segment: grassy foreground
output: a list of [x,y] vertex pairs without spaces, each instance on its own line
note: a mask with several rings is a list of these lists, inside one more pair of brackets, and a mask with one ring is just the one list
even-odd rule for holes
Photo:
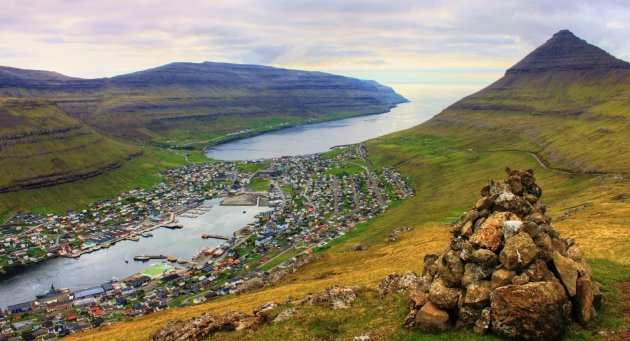
[[[226,297],[196,306],[172,309],[108,326],[85,333],[71,336],[71,340],[143,340],[170,319],[188,319],[204,312],[219,313],[235,310],[251,313],[253,308],[267,301],[283,302],[290,297],[300,297],[309,292],[316,292],[333,285],[361,285],[374,289],[385,275],[392,272],[420,271],[425,253],[440,251],[450,239],[447,222],[457,217],[479,197],[479,190],[488,178],[502,179],[504,166],[532,168],[544,192],[543,197],[552,217],[559,217],[568,211],[576,213],[554,224],[563,236],[575,238],[584,251],[594,271],[594,277],[605,285],[605,305],[586,329],[576,324],[570,327],[568,337],[572,339],[604,338],[597,333],[602,330],[625,330],[629,327],[627,298],[622,286],[630,280],[630,255],[626,251],[630,238],[626,232],[630,213],[629,197],[630,181],[610,175],[569,175],[545,169],[530,154],[513,151],[490,152],[481,148],[471,149],[465,139],[418,134],[410,130],[371,141],[368,146],[373,163],[380,166],[394,166],[410,178],[417,191],[416,195],[394,206],[381,216],[357,228],[358,233],[352,233],[323,251],[324,258],[283,280],[279,285],[239,296]],[[309,340],[314,338],[347,339],[368,333],[375,339],[496,339],[493,335],[483,337],[467,332],[452,332],[435,335],[427,335],[401,327],[406,308],[405,299],[399,295],[382,301],[369,291],[361,295],[349,311],[337,311],[315,307],[301,307],[302,315],[295,320],[262,327],[256,331],[214,335],[218,339],[273,339],[284,338]],[[384,241],[389,231],[402,225],[413,225],[413,230],[402,234],[398,242],[389,244]],[[368,244],[368,250],[352,253],[351,248],[358,243]],[[578,211],[574,209],[586,203],[592,205]]]

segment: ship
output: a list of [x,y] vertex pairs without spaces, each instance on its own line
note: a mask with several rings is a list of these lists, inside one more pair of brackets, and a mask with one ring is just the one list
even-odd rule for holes
[[69,292],[69,289],[56,289],[54,286],[54,284],[51,284],[51,288],[46,292],[41,294],[36,295],[36,298],[39,299],[45,298],[47,297],[51,297],[56,295],[65,293]]

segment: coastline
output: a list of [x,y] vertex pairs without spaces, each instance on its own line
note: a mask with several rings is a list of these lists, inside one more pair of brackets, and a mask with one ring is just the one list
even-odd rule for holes
[[[408,103],[411,101],[405,98],[405,100],[392,105],[385,111],[374,112],[329,119],[324,119],[307,122],[290,124],[266,129],[248,132],[232,136],[229,136],[222,140],[214,143],[210,143],[201,149],[205,156],[208,150],[208,149],[224,144],[235,141],[254,137],[268,133],[301,126],[306,126],[320,123],[331,122],[352,118],[378,115],[388,113],[400,104]],[[176,149],[183,149],[181,148],[170,147]]]

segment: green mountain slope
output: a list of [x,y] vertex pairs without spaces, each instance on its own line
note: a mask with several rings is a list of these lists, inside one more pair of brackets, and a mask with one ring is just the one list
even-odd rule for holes
[[471,145],[485,148],[526,150],[535,153],[549,164],[561,168],[583,172],[597,172],[628,173],[630,165],[630,150],[627,146],[627,134],[630,122],[630,64],[612,57],[604,51],[576,37],[568,31],[561,31],[506,72],[505,76],[481,91],[465,98],[451,106],[425,124],[415,129],[415,133],[441,133],[471,138]]

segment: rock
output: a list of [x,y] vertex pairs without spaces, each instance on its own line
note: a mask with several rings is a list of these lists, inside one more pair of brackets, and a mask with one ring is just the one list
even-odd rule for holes
[[431,285],[429,291],[429,300],[439,307],[446,310],[456,308],[463,294],[463,289],[459,288],[453,288],[447,287],[443,280],[441,278],[437,278]]
[[358,336],[355,336],[353,339],[353,341],[368,341],[370,340],[370,336],[368,335],[362,335]]
[[358,244],[354,246],[353,246],[351,250],[355,252],[362,251],[366,250],[367,248],[368,247],[364,244]]
[[503,240],[502,225],[505,220],[518,218],[509,212],[500,212],[489,216],[481,226],[477,229],[475,231],[469,240],[475,246],[482,247],[496,252],[498,250],[503,246]]
[[567,254],[569,258],[576,262],[581,262],[583,258],[583,253],[579,247],[578,245],[571,245],[567,250]]
[[349,308],[352,303],[356,298],[356,296],[353,288],[347,287],[334,287],[328,290],[330,298],[332,309],[345,309]]
[[485,249],[478,249],[473,251],[471,255],[470,260],[475,263],[481,265],[485,267],[492,267],[496,266],[499,262],[498,256],[493,252],[489,250]]
[[533,222],[528,222],[522,226],[522,230],[530,235],[535,242],[535,237],[539,235],[541,231],[538,227],[538,225]]
[[455,329],[462,329],[466,327],[473,326],[480,317],[483,309],[479,308],[469,305],[463,305],[459,310],[457,315],[457,319],[455,323]]
[[592,276],[592,270],[590,266],[583,260],[575,264],[576,268],[580,277],[587,277],[591,278]]
[[504,211],[512,212],[519,216],[524,216],[528,214],[534,210],[531,204],[521,197],[513,193],[509,190],[505,190],[501,192],[494,202],[495,207],[501,207]]
[[298,309],[293,308],[289,308],[284,310],[273,320],[273,323],[277,323],[281,322],[286,321],[298,315],[299,313]]
[[530,280],[527,274],[523,273],[523,274],[516,276],[512,279],[512,284],[519,285],[523,285],[529,283]]
[[476,333],[483,335],[489,330],[491,321],[491,310],[488,306],[488,308],[483,309],[478,320],[475,322],[473,330]]
[[274,309],[278,307],[278,305],[276,302],[270,301],[254,309],[253,312],[254,316],[263,318],[265,320],[271,319],[269,313],[273,311]]
[[491,281],[491,287],[493,290],[499,287],[505,286],[509,284],[511,284],[512,280],[516,275],[516,271],[511,271],[504,269],[498,269],[492,274]]
[[405,327],[410,327],[416,324],[416,317],[420,308],[413,308],[415,309],[410,309],[409,313],[407,315],[404,320],[403,325]]
[[427,302],[428,298],[428,294],[423,291],[419,286],[413,286],[409,288],[408,292],[408,296],[410,309],[419,309]]
[[262,319],[237,312],[230,312],[223,315],[215,315],[205,314],[187,321],[171,321],[150,336],[150,340],[159,341],[192,340],[206,339],[218,332],[224,332],[248,329],[255,329],[263,323]]
[[464,273],[464,265],[462,261],[459,256],[454,251],[449,251],[441,256],[438,260],[438,272],[441,278],[447,286],[452,287],[459,286]]
[[492,294],[491,301],[491,320],[492,330],[500,336],[530,340],[551,340],[559,338],[563,333],[568,322],[571,309],[571,305],[561,284],[554,282],[534,282],[523,285],[510,285],[497,288]]
[[380,297],[384,297],[399,290],[400,276],[395,273],[391,273],[382,280],[379,285],[379,291]]
[[542,232],[533,238],[534,242],[539,249],[539,255],[543,260],[547,262],[552,259],[553,249],[551,237],[546,233]]
[[423,261],[423,270],[422,274],[424,275],[429,273],[432,277],[433,276],[438,273],[437,272],[437,266],[436,262],[440,255],[435,253],[429,253],[431,254],[426,254]]
[[576,294],[573,301],[574,302],[573,307],[574,315],[580,324],[585,324],[591,320],[595,313],[594,306],[594,294],[593,287],[592,283],[590,279],[585,277],[581,277],[577,279]]
[[459,257],[464,261],[470,261],[473,253],[475,251],[471,244],[468,241],[464,241],[461,246],[461,251],[460,249]]
[[577,279],[578,275],[577,268],[574,262],[569,258],[563,256],[556,250],[553,254],[553,262],[558,273],[560,279],[564,285],[570,297],[576,296],[576,291]]
[[460,234],[464,236],[470,236],[472,235],[474,231],[473,226],[474,226],[472,221],[467,221],[462,227],[460,231]]
[[265,286],[265,283],[263,279],[259,277],[254,277],[250,279],[241,284],[238,288],[236,292],[239,294],[245,293],[261,288]]
[[470,305],[476,307],[482,308],[488,306],[490,302],[491,286],[490,281],[479,281],[481,282],[471,284],[467,286],[464,301],[464,305]]
[[418,283],[418,277],[416,273],[411,271],[406,271],[400,278],[398,291],[406,290],[415,285]]
[[527,275],[530,281],[534,282],[537,281],[549,281],[555,278],[553,274],[547,267],[546,263],[541,259],[537,259],[525,269],[523,273]]
[[503,222],[502,228],[504,235],[505,239],[507,239],[520,232],[523,225],[523,222],[519,220],[507,220]]
[[427,332],[444,331],[450,329],[451,325],[448,313],[444,310],[441,309],[430,301],[422,307],[416,316],[415,322],[418,328],[423,331]]
[[536,258],[538,251],[536,245],[529,234],[522,232],[506,240],[504,248],[499,255],[499,259],[501,263],[506,269],[511,270],[521,269],[527,266]]
[[467,263],[465,266],[464,276],[462,278],[461,282],[462,286],[467,286],[473,283],[490,278],[492,272],[492,268],[488,267],[484,267],[484,266],[473,263]]
[[480,199],[479,199],[475,205],[475,208],[479,211],[492,208],[494,202],[492,198],[487,196]]

